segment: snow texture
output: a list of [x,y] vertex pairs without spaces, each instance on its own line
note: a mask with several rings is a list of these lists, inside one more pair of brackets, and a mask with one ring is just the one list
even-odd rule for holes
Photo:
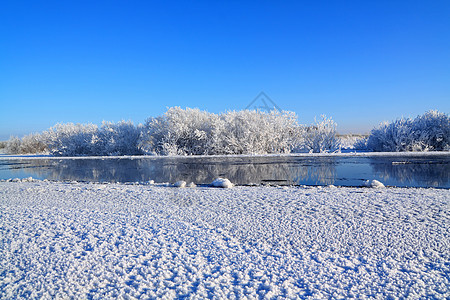
[[232,189],[216,189],[205,187],[178,189],[160,185],[77,184],[35,181],[31,182],[0,182],[0,299],[29,298],[75,298],[79,299],[120,298],[251,298],[299,298],[312,299],[357,297],[386,299],[413,298],[449,299],[450,295],[450,220],[449,207],[450,191],[442,189],[388,189],[296,187],[236,187]]

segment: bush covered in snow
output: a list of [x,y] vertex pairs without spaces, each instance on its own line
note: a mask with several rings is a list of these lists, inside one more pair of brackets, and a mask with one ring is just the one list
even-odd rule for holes
[[16,137],[11,137],[6,144],[6,152],[13,154],[39,153],[48,152],[53,155],[60,156],[118,155],[132,155],[143,154],[138,146],[140,141],[141,126],[135,126],[130,122],[121,121],[117,123],[104,122],[100,128],[94,124],[75,124],[71,123],[57,124],[41,134],[36,133],[28,135],[20,139]]
[[20,154],[26,154],[43,153],[48,151],[47,144],[43,135],[38,133],[34,133],[25,136],[21,139],[17,137],[12,137],[6,142],[5,147],[7,153]]
[[45,135],[50,152],[54,155],[65,156],[111,155],[137,155],[142,153],[138,146],[140,140],[141,126],[135,127],[132,122],[122,121],[118,123],[104,122],[99,129],[97,125],[91,124],[76,124],[70,123],[62,124],[58,124],[42,134]]
[[148,154],[170,155],[194,155],[209,154],[208,144],[212,138],[212,133],[217,116],[198,109],[192,109],[188,108],[184,110],[178,107],[169,108],[164,115],[154,118],[149,118],[146,122],[144,126],[140,147]]
[[368,136],[367,137],[363,137],[359,139],[356,140],[353,145],[353,149],[356,150],[368,150],[367,146]]
[[101,149],[100,144],[98,125],[92,124],[79,124],[67,123],[65,124],[57,124],[45,132],[44,132],[48,145],[51,154],[59,156],[86,156],[95,154]]
[[15,136],[11,136],[9,140],[7,141],[6,145],[6,149],[7,153],[16,154],[20,153],[20,151],[21,139]]
[[248,110],[242,111],[232,111],[219,115],[218,121],[214,129],[214,133],[211,145],[212,152],[215,154],[259,154],[282,153],[288,153],[292,151],[298,142],[303,127],[298,124],[296,115],[292,112],[283,112],[273,111],[269,113]]
[[450,119],[448,115],[437,111],[428,111],[423,115],[419,116],[414,119],[399,119],[391,123],[382,123],[377,129],[373,129],[367,141],[367,149],[374,151],[389,152],[412,151],[446,151],[450,150]]
[[122,121],[117,123],[107,122],[104,121],[100,129],[99,136],[99,140],[100,148],[97,153],[101,153],[104,155],[139,155],[143,153],[139,147],[142,125],[134,126],[131,121],[126,122]]
[[304,149],[308,152],[317,153],[325,152],[336,151],[340,149],[340,140],[337,136],[337,132],[336,129],[337,125],[331,118],[327,119],[326,116],[322,115],[322,118],[319,122],[317,119],[313,125],[306,128],[300,138],[297,148],[299,152],[303,152]]

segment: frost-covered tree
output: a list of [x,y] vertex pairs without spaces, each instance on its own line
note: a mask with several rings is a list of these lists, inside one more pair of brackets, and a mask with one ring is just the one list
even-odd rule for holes
[[427,111],[424,115],[416,117],[414,120],[410,119],[400,119],[390,123],[384,122],[377,128],[372,130],[367,142],[368,149],[374,151],[398,152],[403,151],[437,151],[450,150],[450,119],[448,115],[437,111]]
[[6,145],[6,149],[7,153],[14,154],[18,154],[20,153],[21,139],[15,136],[13,136],[7,141]]
[[298,148],[295,150],[298,152],[308,152],[317,153],[328,152],[332,152],[336,151],[340,149],[340,140],[337,136],[337,130],[336,132],[337,124],[330,118],[328,118],[324,115],[322,115],[321,120],[315,120],[315,122],[312,126],[306,127],[302,136],[302,142],[300,142]]
[[98,143],[100,148],[97,154],[100,155],[139,155],[143,153],[139,147],[142,126],[134,126],[131,121],[123,121],[116,123],[108,122],[104,121],[100,129]]
[[435,110],[427,111],[424,115],[416,117],[414,121],[413,120],[411,137],[412,141],[408,151],[437,151],[450,150],[450,115],[439,112]]
[[59,156],[77,156],[98,155],[98,153],[102,151],[102,144],[100,140],[98,126],[94,124],[77,124],[69,123],[63,124],[59,123],[43,133],[45,136],[51,154]]
[[28,154],[43,153],[48,151],[47,143],[43,134],[35,133],[24,136],[22,139],[16,137],[11,137],[6,143],[6,152],[12,154]]
[[273,111],[269,113],[257,111],[245,110],[243,111],[232,111],[219,115],[213,131],[213,139],[210,146],[214,154],[257,154],[280,153],[288,153],[292,151],[298,137],[299,127],[295,113]]
[[410,143],[411,139],[410,135],[412,126],[412,120],[402,118],[391,123],[385,122],[381,124],[378,129],[372,130],[368,140],[368,148],[374,151],[386,151],[391,152],[406,151]]
[[35,133],[24,136],[23,139],[22,137],[19,153],[24,154],[40,153],[47,152],[48,150],[47,144],[43,135],[38,133]]
[[138,155],[143,153],[139,146],[142,126],[134,126],[132,122],[122,121],[118,123],[104,122],[100,129],[95,124],[75,124],[71,123],[61,124],[57,124],[48,130],[41,133],[36,133],[28,135],[20,139],[12,136],[6,144],[6,151],[9,153],[21,153],[19,154],[49,152],[54,155],[60,156],[113,155]]
[[168,109],[164,115],[154,118],[148,118],[145,124],[141,141],[141,147],[146,153],[164,155],[194,155],[209,154],[207,144],[211,137],[216,115],[197,109],[186,108],[185,110],[178,107],[173,107]]
[[366,150],[368,149],[367,146],[368,137],[361,137],[355,141],[353,145],[353,149],[358,150]]

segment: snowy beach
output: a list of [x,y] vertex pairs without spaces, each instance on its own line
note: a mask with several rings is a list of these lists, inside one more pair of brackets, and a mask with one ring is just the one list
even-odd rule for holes
[[207,187],[177,188],[161,185],[143,185],[72,183],[36,181],[32,182],[0,182],[0,299],[24,298],[140,298],[270,298],[278,296],[285,298],[424,298],[450,298],[450,191],[446,189],[397,188],[271,187],[237,187],[225,189]]

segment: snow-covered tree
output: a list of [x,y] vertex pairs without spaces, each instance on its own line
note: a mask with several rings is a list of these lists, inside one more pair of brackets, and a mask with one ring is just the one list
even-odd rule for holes
[[296,151],[302,152],[306,150],[306,152],[318,153],[327,152],[332,152],[336,151],[340,149],[340,140],[337,136],[337,130],[336,132],[337,124],[330,118],[328,118],[324,115],[322,115],[321,120],[315,120],[315,122],[312,126],[306,127],[302,136],[302,142],[300,142]]
[[101,142],[100,142],[98,126],[94,124],[77,124],[69,123],[63,124],[59,123],[43,133],[46,139],[51,154],[59,156],[78,156],[97,155],[101,151]]
[[291,112],[283,112],[273,111],[269,113],[257,111],[245,110],[243,111],[231,111],[220,115],[216,121],[213,133],[213,138],[210,144],[211,151],[215,154],[257,154],[280,153],[290,153],[296,141],[299,126],[295,114]]
[[104,121],[100,129],[98,142],[99,148],[97,155],[103,154],[104,155],[136,155],[143,154],[139,147],[141,131],[141,126],[134,126],[131,121],[123,121],[116,123],[108,122]]
[[40,153],[47,152],[48,150],[47,144],[43,135],[38,133],[35,133],[24,136],[23,139],[22,137],[19,153],[25,154]]
[[450,119],[448,115],[437,111],[432,110],[425,113],[424,115],[416,117],[414,120],[410,119],[400,119],[390,123],[384,122],[377,128],[372,130],[367,142],[368,149],[375,151],[397,152],[402,151],[435,151],[450,150]]
[[449,115],[434,110],[430,110],[423,115],[417,117],[413,122],[412,131],[411,135],[412,139],[411,145],[409,151],[437,151],[450,150],[450,119]]
[[141,148],[146,152],[151,154],[170,155],[194,155],[209,154],[207,144],[211,138],[214,120],[216,115],[197,109],[192,109],[188,108],[184,110],[179,107],[173,107],[168,109],[164,115],[154,118],[148,118],[145,124],[141,141]]
[[9,139],[6,143],[6,149],[7,153],[14,154],[30,154],[47,152],[48,150],[47,144],[44,135],[38,133],[35,133],[24,136],[22,139],[14,136]]
[[18,154],[20,153],[21,139],[15,136],[11,136],[9,140],[7,141],[6,148],[7,153],[14,154]]

